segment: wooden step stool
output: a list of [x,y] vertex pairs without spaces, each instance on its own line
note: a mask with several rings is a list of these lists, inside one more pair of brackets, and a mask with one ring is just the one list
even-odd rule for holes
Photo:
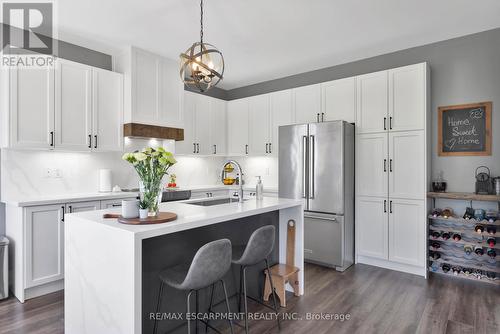
[[[280,307],[286,307],[286,291],[285,287],[287,283],[290,283],[294,291],[294,296],[299,296],[299,268],[295,266],[295,220],[289,220],[287,226],[287,249],[286,264],[276,264],[270,268],[271,275],[276,293],[280,300]],[[264,272],[266,276],[263,297],[264,301],[268,301],[272,292],[269,280],[267,269]]]

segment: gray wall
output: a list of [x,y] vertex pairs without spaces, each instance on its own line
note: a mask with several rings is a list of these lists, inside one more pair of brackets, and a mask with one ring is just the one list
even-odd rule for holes
[[[112,56],[93,50],[73,44],[58,40],[57,43],[57,51],[55,52],[55,56],[65,59],[96,67],[103,68],[103,69],[112,70]],[[3,30],[7,25],[2,23],[0,26],[0,36],[3,36]],[[10,28],[18,31],[22,31],[21,29],[13,27]],[[43,39],[47,39],[49,37],[45,37],[39,36]]]
[[[434,177],[442,169],[450,191],[460,191],[469,192],[474,191],[474,174],[476,166],[485,165],[489,167],[493,175],[500,177],[500,28],[489,31],[410,49],[310,72],[227,91],[227,100],[245,97],[362,74],[427,61],[431,66],[432,164],[432,173]],[[487,157],[437,157],[437,108],[441,106],[477,102],[493,101],[492,124],[492,155]]]

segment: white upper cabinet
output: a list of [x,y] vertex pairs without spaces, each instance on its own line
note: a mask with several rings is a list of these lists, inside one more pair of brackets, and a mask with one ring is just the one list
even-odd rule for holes
[[243,155],[248,154],[248,136],[249,126],[248,128],[249,120],[249,104],[247,98],[229,101],[227,105],[227,120],[228,132],[227,130],[228,155]]
[[194,128],[196,148],[196,153],[199,154],[207,155],[212,153],[212,148],[210,142],[210,98],[196,93],[195,105]]
[[387,133],[375,133],[373,134],[361,134],[356,137],[356,194],[360,196],[369,196],[388,197],[388,178],[389,166]]
[[389,130],[396,131],[420,130],[424,129],[427,104],[426,93],[427,69],[427,65],[424,63],[399,68],[388,71],[389,75]]
[[[424,131],[409,131],[407,132],[393,132],[389,133],[389,193],[391,198],[414,199],[419,199],[424,200],[426,197],[426,188],[425,167],[426,158],[425,149],[425,136]],[[367,169],[374,169],[371,167]]]
[[212,151],[210,152],[213,154],[220,155],[224,155],[227,150],[226,138],[227,134],[227,129],[226,102],[218,99],[212,98],[210,101],[210,142]]
[[183,108],[184,84],[180,78],[178,62],[168,59],[162,58],[158,60],[158,90],[159,94],[158,117],[160,124],[164,124],[175,127],[182,127],[183,123]]
[[294,123],[294,119],[292,103],[292,90],[285,90],[276,92],[270,94],[270,107],[271,125],[270,129],[271,135],[271,141],[269,144],[269,153],[278,155],[279,141],[278,143],[279,133],[279,127],[285,125],[289,125]]
[[350,123],[354,123],[356,116],[356,80],[355,76],[350,78],[343,79],[322,83],[321,85],[322,107],[322,113],[321,117],[322,121],[343,120]]
[[183,111],[184,124],[183,128],[184,130],[184,141],[175,141],[176,153],[179,154],[196,154],[195,129],[194,119],[196,110],[196,104],[197,94],[185,91],[184,96]]
[[9,101],[2,105],[9,110],[3,111],[9,115],[8,120],[2,126],[3,131],[11,133],[3,138],[9,138],[3,145],[15,148],[53,148],[55,143],[54,132],[54,94],[55,90],[54,69],[18,69],[14,68],[9,70],[9,75],[8,82],[4,82],[6,89],[2,90],[3,98]]
[[382,71],[359,76],[357,78],[357,103],[356,128],[358,133],[369,133],[380,132],[388,130],[388,71]]
[[260,155],[269,154],[270,132],[270,98],[269,93],[248,98],[249,112],[248,111],[249,119],[249,154]]
[[181,154],[200,154],[204,155],[223,154],[226,152],[226,112],[225,101],[220,100],[210,97],[186,91],[184,99],[184,141],[176,141],[176,153]]
[[122,151],[123,103],[123,74],[104,70],[75,62],[59,59],[53,69],[10,69],[8,78],[2,78],[2,107],[7,109],[2,120],[2,132],[7,133],[2,136],[2,146],[14,148],[41,149],[54,149],[68,151]]
[[169,59],[138,48],[132,47],[130,50],[116,57],[115,68],[126,75],[124,84],[125,94],[125,123],[135,122],[136,123],[182,128],[184,126],[183,111],[183,107],[184,87],[179,75],[178,68],[178,61]]
[[301,87],[292,89],[293,94],[293,98],[295,118],[295,122],[299,124],[304,123],[318,122],[321,121],[321,87],[319,83],[314,85],[305,86]]
[[132,121],[148,123],[153,122],[159,119],[158,106],[158,71],[159,69],[157,57],[153,54],[139,49],[133,48],[132,53]]
[[91,78],[92,72],[92,68],[82,64],[60,60],[57,62],[56,79],[55,110],[55,148],[64,150],[87,151],[91,148],[93,138],[92,129],[92,82]]
[[123,151],[123,76],[122,74],[101,69],[93,68],[93,126],[92,149],[99,151]]

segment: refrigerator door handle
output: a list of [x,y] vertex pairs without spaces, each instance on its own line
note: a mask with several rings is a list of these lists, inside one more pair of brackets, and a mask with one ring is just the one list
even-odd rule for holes
[[307,140],[308,140],[307,136],[303,136],[303,143],[302,149],[303,153],[302,170],[302,197],[304,198],[308,197],[306,195],[306,189],[307,185],[306,178],[307,158]]
[[304,213],[304,218],[309,218],[314,219],[325,220],[335,222],[338,220],[334,217],[318,216]]
[[315,137],[314,135],[310,135],[310,164],[310,172],[309,170],[310,178],[310,184],[309,182],[310,188],[309,199],[314,199],[315,197]]

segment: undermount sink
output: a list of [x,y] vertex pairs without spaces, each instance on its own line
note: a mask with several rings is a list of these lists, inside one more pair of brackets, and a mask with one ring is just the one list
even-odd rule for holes
[[[239,199],[235,198],[222,198],[220,199],[204,200],[189,202],[185,203],[188,204],[202,206],[212,206],[224,204],[237,203]],[[243,200],[246,201],[246,199]]]

